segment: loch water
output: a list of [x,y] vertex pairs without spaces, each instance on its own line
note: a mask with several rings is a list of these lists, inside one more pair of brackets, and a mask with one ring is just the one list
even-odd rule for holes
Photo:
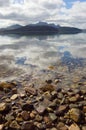
[[0,80],[6,80],[18,78],[25,75],[37,75],[35,76],[42,74],[41,75],[45,73],[47,74],[48,71],[51,71],[51,73],[55,72],[59,73],[68,74],[77,75],[75,76],[83,75],[85,78],[86,72],[86,34],[84,33],[78,33],[80,34],[68,35],[62,35],[40,36],[26,36],[12,35],[6,36],[8,35],[0,36]]

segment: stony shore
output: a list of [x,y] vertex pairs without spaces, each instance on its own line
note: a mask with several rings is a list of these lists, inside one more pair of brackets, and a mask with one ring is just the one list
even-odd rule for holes
[[[25,81],[19,82],[15,80],[16,81],[9,81],[11,82],[3,81],[5,82],[0,82],[0,130],[86,130],[86,89],[80,89],[76,87],[70,88],[58,87],[61,83],[62,78],[59,78],[55,79],[51,79],[43,80],[43,82],[37,87],[35,87],[35,83],[25,83]],[[74,79],[74,84],[76,81],[79,86],[86,86],[85,78],[84,76],[82,82],[81,82],[76,79]]]

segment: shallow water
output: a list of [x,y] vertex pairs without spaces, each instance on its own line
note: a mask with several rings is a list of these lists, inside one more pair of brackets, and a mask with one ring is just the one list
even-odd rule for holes
[[29,37],[23,36],[13,36],[15,35],[7,36],[0,36],[0,79],[7,79],[5,80],[11,79],[18,78],[25,74],[32,75],[32,74],[37,76],[38,73],[38,75],[46,73],[46,71],[51,70],[52,70],[52,74],[54,72],[59,72],[68,74],[71,73],[74,75],[77,73],[76,75],[81,75],[85,75],[86,69],[86,34],[84,33],[79,33],[81,34],[71,35],[63,35],[43,36],[27,36]]

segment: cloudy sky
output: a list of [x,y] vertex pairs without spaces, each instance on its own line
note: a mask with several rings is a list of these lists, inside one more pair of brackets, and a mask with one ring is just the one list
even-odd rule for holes
[[86,0],[0,0],[0,27],[6,26],[14,24],[21,24],[23,25],[31,23],[35,23],[39,21],[42,21],[52,23],[68,26],[72,26],[82,28],[86,28]]

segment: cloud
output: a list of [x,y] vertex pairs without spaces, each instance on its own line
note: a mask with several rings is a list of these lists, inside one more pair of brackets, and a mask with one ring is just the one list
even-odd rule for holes
[[6,25],[15,23],[26,24],[32,23],[40,21],[53,22],[57,24],[74,26],[76,27],[80,27],[84,28],[86,25],[86,13],[85,15],[86,9],[86,2],[81,2],[79,1],[73,2],[71,7],[69,8],[67,8],[67,6],[64,0],[32,0],[24,0],[24,3],[21,4],[21,2],[19,3],[17,2],[14,4],[13,0],[0,0],[0,20],[5,22],[0,25]]

